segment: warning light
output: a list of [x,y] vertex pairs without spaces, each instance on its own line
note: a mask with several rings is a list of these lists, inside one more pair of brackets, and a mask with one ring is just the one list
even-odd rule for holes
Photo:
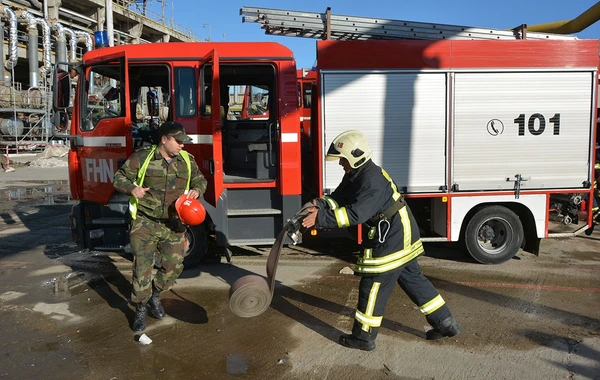
[[312,236],[316,236],[317,235],[317,231],[316,229],[312,229],[310,232],[311,237]]
[[445,203],[449,202],[448,201],[448,197],[447,196],[443,196],[442,198],[442,202]]

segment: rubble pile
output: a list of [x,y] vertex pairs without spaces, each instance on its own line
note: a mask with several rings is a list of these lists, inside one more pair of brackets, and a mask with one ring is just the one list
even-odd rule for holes
[[29,163],[29,166],[34,167],[48,168],[59,167],[68,167],[68,162],[66,158],[70,147],[63,145],[48,145],[44,151],[45,152],[40,153],[39,157]]

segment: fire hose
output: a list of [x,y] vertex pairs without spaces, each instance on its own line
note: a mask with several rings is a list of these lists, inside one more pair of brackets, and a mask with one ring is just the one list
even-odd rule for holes
[[247,275],[240,278],[233,283],[230,289],[229,296],[229,303],[231,311],[236,315],[241,317],[248,318],[255,317],[265,312],[269,307],[273,298],[275,283],[275,276],[281,252],[286,236],[290,238],[295,245],[301,236],[302,220],[311,212],[307,211],[312,208],[318,207],[311,203],[307,203],[288,221],[277,237],[274,244],[271,248],[267,260],[266,268],[267,278],[257,275]]

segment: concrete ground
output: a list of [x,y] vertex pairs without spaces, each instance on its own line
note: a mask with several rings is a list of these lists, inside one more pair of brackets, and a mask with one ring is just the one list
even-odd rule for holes
[[[26,153],[24,154],[13,154],[9,155],[9,162],[10,166],[13,171],[2,171],[0,168],[0,190],[10,187],[22,187],[43,185],[68,181],[68,173],[67,160],[66,156],[59,157],[45,156],[44,153]],[[30,166],[32,163],[41,164],[47,163],[47,167],[35,166]]]

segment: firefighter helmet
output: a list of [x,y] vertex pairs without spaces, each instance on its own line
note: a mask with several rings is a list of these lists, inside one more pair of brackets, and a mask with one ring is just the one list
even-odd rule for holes
[[351,130],[342,133],[335,138],[328,149],[325,159],[329,161],[335,160],[343,157],[347,159],[351,167],[355,169],[361,166],[371,158],[372,152],[364,136],[360,131]]
[[180,219],[184,224],[192,226],[201,224],[204,220],[206,215],[206,211],[204,207],[200,201],[196,199],[189,199],[186,194],[182,194],[176,201],[175,206],[177,212]]

